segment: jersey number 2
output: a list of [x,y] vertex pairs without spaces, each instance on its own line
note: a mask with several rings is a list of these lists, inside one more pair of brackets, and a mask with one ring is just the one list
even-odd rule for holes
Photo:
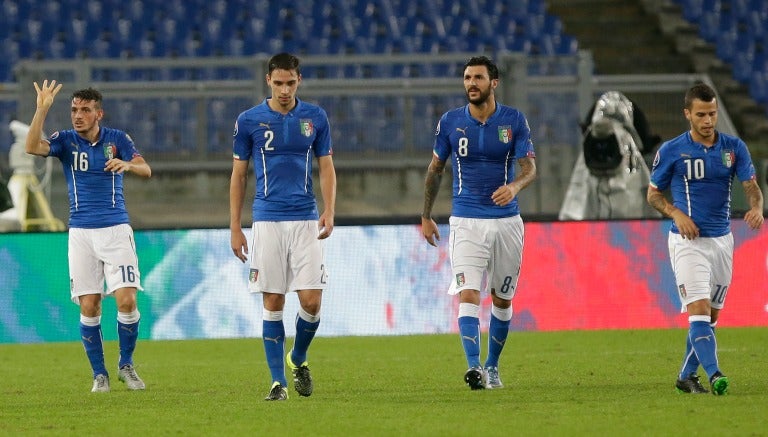
[[273,146],[271,146],[271,144],[274,138],[274,132],[270,130],[268,130],[264,132],[264,136],[266,140],[266,142],[264,146],[264,150],[271,151],[275,150]]

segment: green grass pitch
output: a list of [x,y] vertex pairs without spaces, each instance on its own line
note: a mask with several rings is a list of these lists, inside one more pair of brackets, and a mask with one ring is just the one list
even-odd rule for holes
[[[685,330],[511,332],[500,365],[504,389],[470,391],[461,380],[466,366],[457,335],[316,338],[309,355],[316,391],[310,398],[300,397],[290,386],[288,402],[264,402],[270,383],[260,339],[163,341],[140,341],[135,355],[137,368],[148,387],[144,392],[128,392],[112,370],[112,393],[92,394],[90,372],[80,343],[0,345],[0,435],[309,435],[313,436],[422,435],[432,436],[513,435],[767,435],[768,425],[765,417],[768,400],[768,328],[718,328],[720,365],[732,382],[727,396],[677,394],[673,386],[683,351]],[[113,368],[117,360],[116,342],[106,343],[107,360]]]

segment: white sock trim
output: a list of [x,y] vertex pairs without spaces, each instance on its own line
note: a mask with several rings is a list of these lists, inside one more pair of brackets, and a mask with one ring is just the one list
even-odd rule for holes
[[313,315],[307,312],[302,308],[299,308],[298,313],[298,317],[305,321],[309,323],[315,323],[319,321],[320,319],[320,315],[318,311],[318,314]]
[[475,304],[467,303],[459,303],[458,317],[470,317],[479,318],[480,310],[480,306]]
[[128,313],[118,311],[117,316],[117,321],[124,324],[134,324],[140,320],[140,313],[137,308],[133,311]]
[[101,317],[102,316],[89,317],[81,314],[80,317],[80,323],[86,326],[94,327],[100,325]]
[[690,315],[688,318],[689,323],[692,322],[705,322],[709,324],[711,321],[711,316],[705,315]]
[[505,322],[510,321],[513,315],[513,309],[511,305],[507,308],[499,308],[492,304],[491,314],[499,320]]
[[283,319],[283,311],[271,311],[264,309],[263,310],[262,317],[264,321],[282,321]]

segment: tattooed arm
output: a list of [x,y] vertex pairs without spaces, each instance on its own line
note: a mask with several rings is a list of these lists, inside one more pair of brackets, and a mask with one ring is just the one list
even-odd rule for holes
[[744,219],[752,229],[759,229],[762,225],[764,220],[763,211],[763,196],[760,188],[756,180],[754,179],[742,183],[750,209],[745,214]]
[[422,226],[422,232],[424,237],[430,245],[435,246],[437,245],[435,240],[439,240],[440,236],[436,224],[431,216],[433,207],[439,190],[442,177],[444,173],[446,162],[439,159],[435,156],[433,156],[427,171],[425,179],[425,199],[421,218]]

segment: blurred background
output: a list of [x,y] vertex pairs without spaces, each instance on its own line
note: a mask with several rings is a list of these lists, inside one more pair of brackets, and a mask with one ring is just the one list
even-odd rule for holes
[[[286,50],[301,57],[303,79],[298,97],[324,106],[331,122],[338,179],[337,224],[417,223],[423,203],[423,177],[430,159],[435,124],[443,112],[466,103],[461,81],[462,65],[470,55],[484,54],[493,57],[503,71],[497,101],[520,108],[530,121],[540,178],[519,196],[524,217],[529,220],[556,220],[583,144],[582,124],[596,100],[604,91],[617,90],[629,97],[647,118],[651,132],[666,141],[689,129],[682,112],[684,91],[697,80],[711,84],[720,95],[720,131],[739,134],[748,143],[765,193],[768,135],[768,4],[767,0],[345,0],[298,0],[288,3],[260,0],[62,0],[58,1],[0,0],[0,173],[4,181],[25,173],[25,198],[3,216],[7,219],[20,218],[19,230],[61,230],[68,217],[67,191],[59,163],[14,155],[13,119],[29,124],[35,107],[34,81],[53,78],[65,84],[46,121],[45,133],[69,128],[69,97],[74,90],[92,85],[104,93],[105,125],[127,131],[154,170],[152,179],[125,178],[126,198],[135,229],[226,228],[229,223],[228,193],[233,125],[238,114],[266,98],[265,63],[272,54]],[[434,211],[445,218],[450,212],[450,177],[446,177]],[[739,188],[734,189],[734,215],[746,208]],[[249,201],[243,215],[245,227],[250,223]],[[649,162],[655,150],[644,153]]]

